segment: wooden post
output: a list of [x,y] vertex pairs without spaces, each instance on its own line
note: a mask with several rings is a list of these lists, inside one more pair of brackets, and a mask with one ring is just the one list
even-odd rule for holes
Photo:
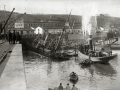
[[92,39],[92,35],[89,35],[89,49],[93,50]]

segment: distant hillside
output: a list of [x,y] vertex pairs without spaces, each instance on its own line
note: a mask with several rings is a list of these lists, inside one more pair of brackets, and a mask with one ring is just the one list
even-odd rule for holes
[[97,23],[98,27],[107,27],[111,26],[118,27],[120,26],[120,18],[116,17],[112,17],[108,15],[104,15],[100,14],[101,15],[97,16]]
[[[49,21],[50,18],[50,21],[57,21],[62,22],[66,20],[68,16],[69,15],[64,15],[60,14],[62,15],[58,14],[60,15],[56,14],[43,14],[39,15],[25,14],[27,15],[23,16],[26,21],[34,22],[45,21]],[[71,22],[76,21],[77,22],[81,22],[81,16],[74,15],[70,15],[70,20],[69,21]]]
[[[52,21],[56,21],[61,22],[65,21],[67,19],[68,15],[62,14],[27,14],[21,17],[23,18],[25,22],[36,22],[45,21],[49,21],[49,19]],[[120,25],[120,18],[116,17],[112,17],[108,15],[102,14],[101,14],[97,16],[97,23],[98,27],[107,27],[112,26],[119,27]],[[70,17],[69,21],[72,22],[74,21],[77,22],[81,23],[82,19],[82,16],[74,15],[70,15]],[[14,20],[21,15],[20,13],[14,12],[11,17],[9,21],[10,22]],[[0,11],[0,22],[4,21],[5,17],[5,15],[4,11]],[[10,12],[8,11],[6,11],[6,17],[7,19],[10,14]],[[51,20],[50,18],[51,16]]]
[[[27,14],[23,16],[22,16],[25,21],[32,22],[46,21],[50,21],[49,20],[50,16],[52,18],[50,20],[53,21],[65,21],[67,19],[68,15],[58,14]],[[74,15],[70,15],[70,20],[68,21],[73,22],[73,21],[80,22],[81,20],[81,16]],[[12,21],[13,20],[21,15],[21,14],[14,12],[12,15],[10,20]],[[0,11],[0,21],[3,21],[5,19],[5,15],[4,11]],[[8,12],[7,10],[6,15],[7,19],[10,14],[9,10]]]

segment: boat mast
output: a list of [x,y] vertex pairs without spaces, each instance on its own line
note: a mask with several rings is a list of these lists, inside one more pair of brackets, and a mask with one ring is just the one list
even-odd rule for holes
[[45,38],[44,45],[43,43],[44,47],[46,43],[49,35],[49,33]]
[[62,32],[60,36],[57,44],[54,52],[56,52],[56,50],[57,50],[61,40],[64,32],[65,31],[65,27],[64,25]]
[[[47,31],[47,36],[45,38],[44,45],[44,47],[48,39],[48,37],[50,33]],[[48,25],[51,21],[51,17],[50,15],[48,22]],[[47,30],[48,30],[48,29],[47,28]]]
[[[46,36],[47,31],[46,33],[47,29],[44,33],[44,35],[42,35],[42,40],[45,34],[46,35],[45,39],[42,44],[43,46],[43,50],[44,48],[44,47],[48,39],[48,37],[50,33],[49,32]],[[36,41],[37,41],[37,39],[39,39],[40,36],[39,32],[38,35],[39,36],[35,39],[34,38],[33,42]],[[38,42],[36,46],[36,47],[40,46],[38,45],[41,44],[41,40],[39,40],[38,41]],[[48,22],[46,23],[49,24],[51,17],[50,15]]]
[[56,51],[58,48],[61,42],[60,42],[62,38],[65,31],[65,26],[68,22],[71,14],[72,9],[70,12],[70,13],[67,18],[65,22],[65,25],[64,26],[61,34],[57,44],[57,47],[56,47],[54,52],[56,52]]

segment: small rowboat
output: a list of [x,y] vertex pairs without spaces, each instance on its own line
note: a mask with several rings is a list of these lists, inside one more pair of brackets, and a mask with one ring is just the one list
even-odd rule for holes
[[87,66],[92,64],[93,62],[91,60],[87,59],[83,61],[79,64]]
[[79,81],[78,80],[78,75],[72,72],[70,75],[70,81],[75,82]]
[[74,50],[65,50],[63,53],[68,56],[70,57],[74,56],[72,57],[78,56],[77,52]]

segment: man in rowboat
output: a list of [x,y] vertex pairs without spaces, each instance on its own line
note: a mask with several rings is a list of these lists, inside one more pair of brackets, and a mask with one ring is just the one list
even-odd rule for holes
[[75,76],[77,75],[75,74],[77,73],[73,72],[69,75],[72,76],[70,75]]

